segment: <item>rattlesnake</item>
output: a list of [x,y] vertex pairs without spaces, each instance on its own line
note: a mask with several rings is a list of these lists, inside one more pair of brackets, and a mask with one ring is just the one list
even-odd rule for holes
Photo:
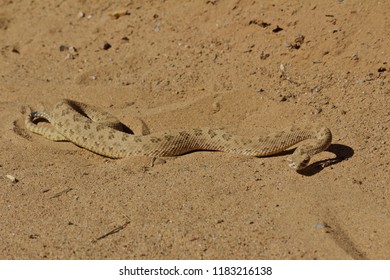
[[[308,165],[311,156],[327,149],[331,143],[332,135],[328,128],[320,126],[291,127],[266,136],[250,137],[245,137],[232,134],[223,129],[204,128],[194,128],[171,130],[143,135],[134,135],[123,132],[123,126],[116,117],[95,107],[80,102],[69,100],[61,100],[50,113],[40,112],[33,112],[28,115],[25,122],[26,128],[53,141],[68,141],[98,154],[112,158],[122,158],[128,156],[148,156],[152,157],[181,155],[195,150],[205,150],[220,151],[258,157],[277,154],[302,141],[307,140],[298,146],[292,155],[288,159],[290,167],[296,170],[300,170]],[[46,119],[52,126],[39,126],[34,122],[38,119]]]

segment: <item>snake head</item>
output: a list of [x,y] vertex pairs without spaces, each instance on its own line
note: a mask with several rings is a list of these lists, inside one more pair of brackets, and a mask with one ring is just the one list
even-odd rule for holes
[[297,171],[306,168],[310,160],[310,156],[306,154],[293,154],[287,159],[289,166],[293,169]]

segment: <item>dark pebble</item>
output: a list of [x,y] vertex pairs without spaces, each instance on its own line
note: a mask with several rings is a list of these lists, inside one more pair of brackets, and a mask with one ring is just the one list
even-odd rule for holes
[[108,42],[104,42],[103,49],[103,50],[107,50],[111,48],[112,47]]
[[59,49],[62,53],[63,51],[68,50],[68,47],[64,45],[60,45],[59,48]]

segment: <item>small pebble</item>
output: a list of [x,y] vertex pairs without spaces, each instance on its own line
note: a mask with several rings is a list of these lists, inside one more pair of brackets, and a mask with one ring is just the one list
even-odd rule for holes
[[155,24],[154,29],[155,32],[159,32],[161,27],[160,23],[156,23],[158,24]]
[[75,56],[72,54],[68,53],[65,57],[65,60],[71,60],[75,59]]
[[329,226],[325,223],[317,223],[316,225],[315,223],[315,228],[318,229],[325,228],[329,228]]
[[18,179],[15,179],[17,178],[11,175],[7,174],[6,177],[8,179],[13,183],[17,183],[18,181]]
[[79,18],[81,18],[85,17],[85,13],[81,11],[77,14],[78,19]]
[[260,55],[260,59],[264,60],[268,58],[270,55],[269,53],[265,53],[263,50]]
[[283,28],[282,28],[277,25],[276,28],[273,29],[272,32],[277,33],[283,30]]
[[111,48],[112,47],[109,43],[105,41],[103,45],[103,50],[107,50]]
[[161,158],[155,158],[152,163],[152,166],[165,164],[166,162],[167,161]]
[[359,58],[358,54],[354,54],[351,58],[353,60],[358,61],[359,59]]
[[322,89],[323,88],[316,86],[318,87],[314,87],[311,91],[313,93],[319,93]]
[[213,111],[213,113],[215,113],[219,112],[221,108],[220,103],[216,101],[216,103],[215,101],[212,105]]
[[315,115],[322,113],[320,112],[322,112],[322,108],[315,108],[313,112],[311,113]]
[[110,15],[111,19],[117,19],[123,16],[130,15],[130,12],[128,10],[124,9],[120,10],[119,10],[111,13]]
[[264,92],[264,89],[260,88],[259,88],[255,90],[257,91],[256,92],[260,93]]
[[62,52],[68,49],[69,48],[65,45],[60,45],[59,48],[60,51]]
[[75,47],[71,46],[68,48],[68,49],[70,53],[74,54],[77,53],[77,49]]
[[278,101],[283,102],[284,102],[288,100],[287,96],[281,96],[280,100]]
[[280,64],[279,69],[280,67],[281,72],[285,72],[286,70],[286,68],[284,64]]

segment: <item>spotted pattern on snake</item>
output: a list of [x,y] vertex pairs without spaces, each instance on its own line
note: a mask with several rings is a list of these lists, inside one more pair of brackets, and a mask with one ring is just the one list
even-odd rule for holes
[[[204,128],[192,128],[171,130],[138,136],[123,132],[123,126],[117,118],[99,108],[79,102],[65,99],[56,104],[50,113],[42,112],[33,112],[28,115],[25,121],[26,128],[31,131],[54,141],[69,141],[79,146],[106,157],[115,158],[121,158],[131,156],[148,156],[152,157],[167,156],[176,156],[199,150],[219,151],[257,157],[275,155],[299,143],[293,154],[288,157],[289,166],[296,170],[301,170],[307,166],[312,156],[327,149],[332,142],[332,134],[328,128],[321,126],[307,126],[301,127],[295,126],[264,136],[248,137],[232,134],[223,129]],[[39,126],[35,123],[37,119],[43,119],[49,122],[52,126]]]

